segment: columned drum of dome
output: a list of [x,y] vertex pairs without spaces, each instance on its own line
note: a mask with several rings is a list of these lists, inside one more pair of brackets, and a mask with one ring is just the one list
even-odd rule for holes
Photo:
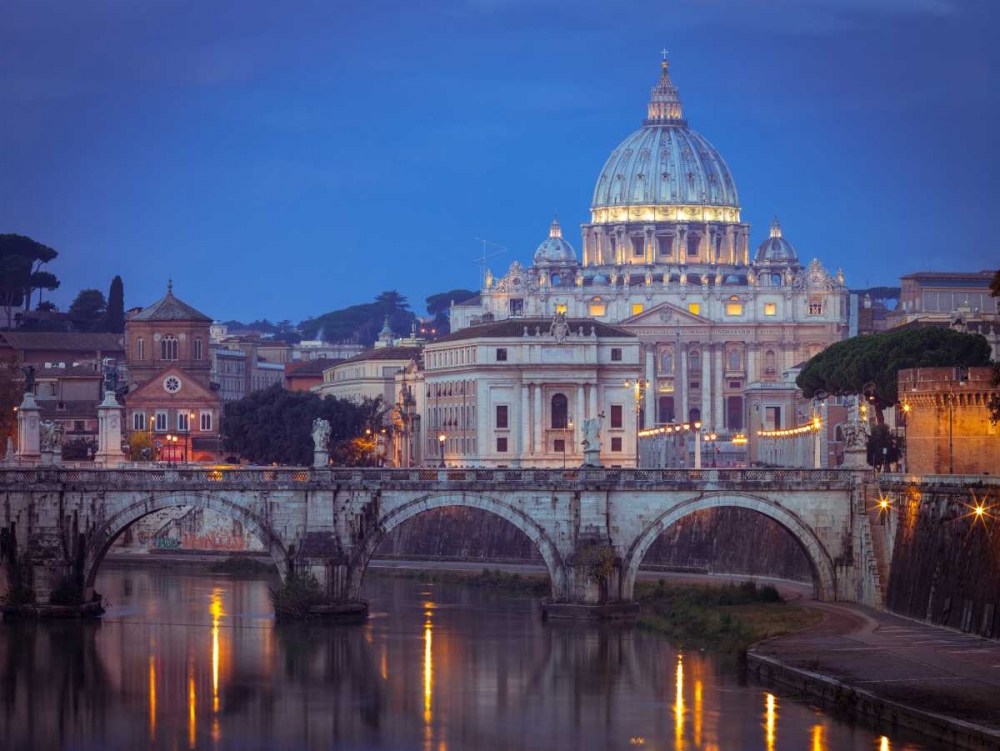
[[741,223],[739,199],[735,181],[722,156],[706,138],[688,127],[677,91],[669,75],[669,64],[663,60],[660,79],[652,89],[643,126],[625,139],[610,155],[598,177],[591,204],[591,223],[584,226],[584,266],[677,264],[746,266],[749,262],[748,249],[749,225]]

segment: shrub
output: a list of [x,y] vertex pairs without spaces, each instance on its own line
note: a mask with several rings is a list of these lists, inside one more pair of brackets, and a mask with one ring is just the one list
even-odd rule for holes
[[309,617],[311,608],[323,603],[325,599],[323,589],[315,577],[310,573],[293,573],[278,589],[270,588],[270,595],[277,619],[285,618],[302,620]]

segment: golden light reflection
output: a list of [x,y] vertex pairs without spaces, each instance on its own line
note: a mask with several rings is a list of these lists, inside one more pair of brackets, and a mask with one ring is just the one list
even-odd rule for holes
[[880,736],[880,745],[879,747],[880,751],[891,751],[891,746],[889,738],[886,736]]
[[683,655],[678,654],[677,660],[675,684],[675,694],[676,694],[674,707],[675,725],[675,747],[680,750],[683,746],[685,705],[684,704],[684,674]]
[[189,691],[189,748],[193,749],[196,748],[196,693],[194,673],[194,666],[192,661],[189,667],[188,683]]
[[380,672],[383,680],[387,680],[387,645],[383,644],[381,649],[380,668]]
[[694,740],[695,746],[700,747],[702,743],[703,705],[703,685],[701,680],[696,680],[695,685],[694,714]]
[[817,724],[812,727],[811,732],[812,745],[811,746],[811,751],[826,751],[826,748],[824,736],[824,726]]
[[766,698],[765,735],[766,747],[768,751],[773,751],[775,747],[775,743],[777,711],[777,700],[773,694],[767,693]]
[[210,604],[210,611],[212,618],[212,674],[213,696],[213,713],[219,713],[219,666],[220,661],[219,632],[220,620],[225,614],[222,599],[222,588],[215,588],[212,592]]
[[149,658],[149,716],[150,738],[151,742],[155,742],[156,734],[157,707],[156,684],[156,674],[155,657],[151,654]]
[[432,631],[431,621],[425,622],[424,641],[424,722],[429,725],[431,718],[433,686]]

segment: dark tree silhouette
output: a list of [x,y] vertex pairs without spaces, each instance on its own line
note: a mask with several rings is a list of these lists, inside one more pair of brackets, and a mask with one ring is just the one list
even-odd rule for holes
[[103,327],[105,331],[113,333],[123,333],[125,322],[124,292],[122,278],[116,274],[111,283],[107,300],[107,305],[104,317],[104,323]]
[[82,289],[72,303],[68,312],[78,323],[79,327],[87,331],[94,331],[100,328],[104,320],[107,303],[102,292],[96,289]]
[[55,259],[59,253],[53,249],[28,237],[16,234],[0,234],[0,304],[6,313],[8,329],[13,325],[13,308],[22,304],[29,310],[34,290],[53,290],[59,287],[59,281],[52,273],[40,270],[43,265]]

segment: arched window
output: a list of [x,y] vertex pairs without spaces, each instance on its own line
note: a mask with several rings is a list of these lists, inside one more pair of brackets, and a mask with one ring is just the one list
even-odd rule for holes
[[551,425],[552,429],[566,429],[568,426],[568,398],[563,394],[559,393],[554,395],[551,400]]
[[700,354],[698,350],[692,350],[689,354],[689,371],[693,373],[698,373],[700,370]]
[[178,340],[172,335],[166,335],[161,340],[161,360],[170,361],[174,361],[178,360]]
[[673,350],[665,350],[661,353],[660,366],[661,373],[668,374],[673,372]]
[[701,420],[701,413],[700,409],[696,408],[691,408],[689,411],[689,422],[693,423]]
[[560,285],[561,279],[560,274],[552,274],[551,279],[551,286],[555,287]]
[[144,338],[139,336],[136,340],[135,344],[136,360],[145,360],[144,343]]
[[782,286],[782,274],[776,273],[771,275],[771,286],[778,287]]
[[673,397],[667,396],[661,396],[658,401],[659,413],[658,423],[669,423],[673,422],[675,418],[674,411],[674,401]]
[[729,371],[736,372],[740,370],[742,365],[742,360],[741,353],[739,349],[734,348],[727,351],[727,366]]

